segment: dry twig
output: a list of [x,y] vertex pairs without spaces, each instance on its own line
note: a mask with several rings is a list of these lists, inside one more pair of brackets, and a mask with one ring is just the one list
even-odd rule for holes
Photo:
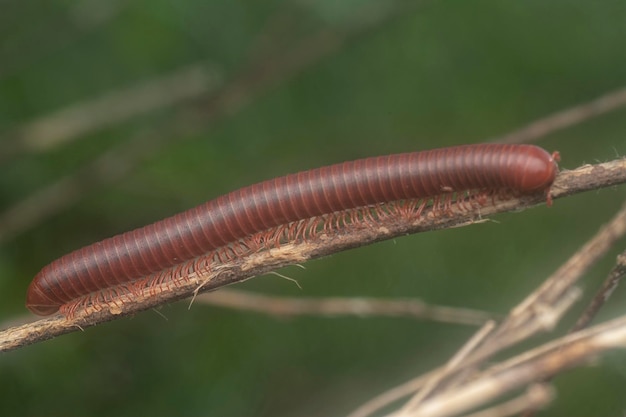
[[424,417],[443,417],[454,416],[490,402],[509,392],[586,362],[606,350],[626,347],[626,316],[561,338],[510,360],[507,366],[499,366],[496,371],[487,370],[483,373],[475,376],[468,383],[458,386],[443,394],[425,401],[421,406],[409,413],[393,414],[393,417],[419,416]]
[[158,109],[176,105],[194,98],[206,95],[221,83],[221,77],[214,71],[207,70],[203,65],[193,65],[164,76],[135,85],[129,88],[110,92],[100,97],[77,103],[29,122],[4,135],[4,140],[0,146],[0,156],[4,159],[15,156],[17,152],[44,152],[93,132]]
[[313,298],[269,296],[242,291],[223,289],[217,292],[203,294],[197,297],[195,301],[211,305],[266,314],[279,317],[290,317],[304,315],[312,315],[332,318],[341,315],[352,315],[360,317],[384,316],[391,317],[404,317],[417,319],[469,325],[481,325],[496,315],[482,311],[444,306],[430,305],[416,299],[391,299],[356,297],[333,297]]
[[[209,273],[188,276],[186,281],[171,288],[168,284],[147,289],[129,302],[124,298],[112,301],[108,308],[99,311],[81,310],[71,320],[59,315],[23,326],[0,332],[0,351],[6,351],[73,331],[132,314],[169,302],[187,297],[201,285],[203,291],[209,291],[254,277],[291,264],[297,264],[344,250],[407,234],[452,227],[458,227],[483,222],[486,216],[501,212],[521,209],[544,202],[544,197],[540,195],[494,201],[493,205],[470,210],[460,210],[457,206],[444,216],[435,216],[427,209],[419,219],[409,221],[396,217],[382,218],[377,228],[363,226],[348,233],[328,235],[321,233],[316,237],[296,244],[284,245],[279,248],[260,252],[222,265]],[[617,160],[593,166],[585,166],[575,170],[562,172],[558,175],[551,193],[555,199],[569,194],[626,182],[626,160]]]
[[617,258],[617,262],[615,266],[611,271],[592,300],[589,305],[584,311],[578,321],[576,322],[571,331],[574,332],[582,329],[588,326],[601,308],[608,300],[619,284],[626,273],[626,252],[622,252]]
[[554,397],[554,390],[543,384],[536,384],[531,386],[520,396],[503,404],[499,404],[488,409],[473,413],[464,417],[503,417],[515,415],[528,410],[535,410],[540,409],[548,405]]
[[612,91],[594,100],[563,110],[557,112],[543,118],[536,120],[525,126],[493,140],[493,142],[506,143],[526,143],[535,141],[548,135],[556,131],[564,129],[617,109],[626,105],[626,88],[616,90]]

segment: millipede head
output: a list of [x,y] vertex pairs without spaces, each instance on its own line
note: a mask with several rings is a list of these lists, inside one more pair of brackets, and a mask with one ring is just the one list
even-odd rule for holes
[[532,194],[541,191],[549,189],[556,177],[558,170],[557,161],[561,158],[557,152],[550,154],[541,148],[534,146],[527,148],[525,158],[525,167],[524,171],[520,173],[519,182],[520,190],[527,194]]

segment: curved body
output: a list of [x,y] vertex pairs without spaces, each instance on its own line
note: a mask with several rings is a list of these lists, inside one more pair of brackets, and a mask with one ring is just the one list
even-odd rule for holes
[[138,229],[121,234],[72,252],[50,263],[37,274],[28,289],[26,306],[33,312],[40,315],[53,314],[62,305],[95,292],[130,282],[184,262],[254,234],[288,223],[329,213],[398,200],[428,198],[456,191],[510,189],[523,194],[529,194],[546,191],[554,180],[558,169],[554,158],[543,149],[530,145],[477,144],[369,158],[337,164],[279,177],[239,189],[176,215]]

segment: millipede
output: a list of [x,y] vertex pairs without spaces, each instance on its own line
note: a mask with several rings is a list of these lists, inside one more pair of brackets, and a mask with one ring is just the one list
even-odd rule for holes
[[418,218],[429,203],[436,214],[443,213],[453,204],[487,204],[484,197],[498,193],[520,195],[545,193],[547,202],[551,203],[549,191],[558,171],[558,153],[551,154],[536,145],[475,144],[360,159],[286,175],[235,190],[196,207],[149,225],[105,239],[67,254],[47,265],[35,276],[28,289],[26,307],[37,315],[49,315],[59,311],[67,316],[82,306],[102,307],[119,294],[126,294],[129,300],[137,289],[184,277],[201,269],[210,269],[213,262],[223,262],[254,251],[313,236],[320,231],[332,231],[354,223],[371,224],[379,216],[401,212]]

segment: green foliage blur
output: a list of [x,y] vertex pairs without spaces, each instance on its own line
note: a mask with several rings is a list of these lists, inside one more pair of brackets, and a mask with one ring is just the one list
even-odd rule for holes
[[[27,313],[24,304],[26,286],[43,265],[76,248],[179,212],[236,188],[287,173],[356,158],[490,140],[554,112],[591,100],[626,84],[626,4],[623,0],[435,1],[349,0],[250,1],[74,0],[58,1],[0,1],[0,319],[5,327]],[[445,362],[476,328],[401,318],[320,317],[276,318],[254,313],[180,302],[147,312],[0,355],[0,416],[341,416],[379,393]],[[555,205],[497,217],[494,222],[458,229],[403,237],[280,271],[303,287],[270,274],[236,286],[250,291],[291,297],[358,296],[420,299],[430,303],[505,313],[560,265],[615,212],[626,195],[622,186],[555,201]],[[25,126],[69,108],[174,74],[187,68],[199,69],[207,77],[205,92],[78,134],[70,140],[41,145]],[[626,361],[622,351],[556,379],[558,398],[546,415],[588,416],[622,415],[625,408]],[[545,137],[538,145],[561,152],[563,169],[626,155],[626,110],[621,109]],[[611,267],[620,245],[582,283],[591,293]],[[624,314],[625,288],[620,288],[600,319]],[[70,188],[50,190],[46,198],[32,199],[53,184],[70,178]],[[110,114],[117,109],[103,108],[88,117]],[[27,222],[6,221],[8,211]],[[90,163],[114,152],[95,169]],[[130,145],[141,139],[140,152]],[[45,215],[29,217],[32,209]]]

